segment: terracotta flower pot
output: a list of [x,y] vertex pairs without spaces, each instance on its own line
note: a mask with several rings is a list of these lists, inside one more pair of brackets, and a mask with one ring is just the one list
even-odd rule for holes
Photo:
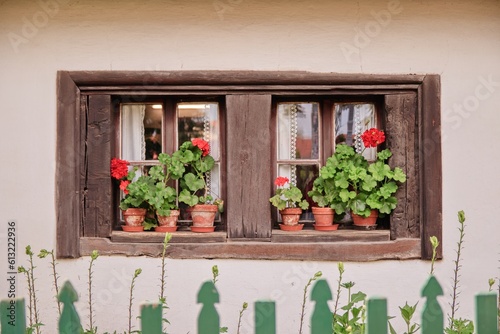
[[315,226],[330,226],[333,224],[334,216],[334,210],[328,207],[312,207],[312,212],[314,216],[315,222]]
[[180,210],[170,210],[170,215],[168,216],[162,216],[157,214],[158,224],[159,226],[155,227],[155,231],[158,232],[173,232],[177,230],[177,226],[178,218],[180,214]]
[[191,215],[193,223],[190,231],[197,232],[213,232],[215,228],[213,225],[218,208],[217,205],[209,204],[198,204],[193,206],[191,210]]
[[302,209],[300,208],[286,208],[284,209],[279,211],[282,219],[282,224],[279,225],[282,230],[286,230],[290,231],[295,230],[300,230],[303,228],[303,224],[299,224],[300,216],[302,213]]
[[122,227],[123,230],[129,232],[134,232],[143,231],[144,227],[143,228],[143,223],[145,219],[147,209],[141,208],[130,208],[122,211],[125,223]]
[[376,210],[371,210],[371,212],[370,216],[366,217],[361,216],[351,212],[351,215],[353,220],[353,224],[356,226],[375,226],[378,216],[378,211]]

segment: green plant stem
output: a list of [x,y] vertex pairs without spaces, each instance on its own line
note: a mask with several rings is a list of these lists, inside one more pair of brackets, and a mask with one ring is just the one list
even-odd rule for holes
[[[169,244],[168,244],[172,237],[172,234],[166,232],[165,237],[163,243],[162,257],[161,268],[161,272],[160,293],[159,300],[163,309],[164,309],[168,308],[166,304],[165,289],[165,284],[166,264],[165,260],[166,254],[166,249],[168,248]],[[163,318],[163,322],[165,323],[169,323],[167,319]]]
[[18,269],[18,273],[22,273],[26,276],[28,287],[29,302],[28,306],[29,318],[29,327],[33,327],[33,308],[32,303],[33,305],[32,298],[32,288],[31,281],[29,273],[23,266],[19,266]]
[[299,330],[299,334],[302,334],[303,329],[303,325],[305,313],[305,306],[307,299],[307,293],[308,289],[312,282],[316,280],[322,276],[322,274],[319,270],[312,278],[310,278],[304,288],[303,299],[301,309],[300,325]]
[[29,309],[30,327],[32,327],[34,323],[33,322],[33,291],[31,279],[29,272],[26,272],[27,279],[28,283],[29,297]]
[[242,318],[244,312],[247,308],[248,307],[248,303],[246,302],[244,302],[242,306],[242,308],[239,313],[238,323],[237,328],[237,334],[240,334],[240,330]]
[[338,310],[338,305],[340,297],[341,291],[341,287],[344,270],[344,266],[342,262],[341,261],[338,265],[339,273],[339,277],[337,287],[335,302],[333,316],[334,318]]
[[168,244],[172,236],[170,233],[166,233],[163,243],[162,257],[161,266],[161,273],[160,294],[160,298],[159,296],[160,301],[165,301],[165,297],[164,293],[165,289],[165,272],[166,274],[165,263],[166,249],[168,248],[169,244]]
[[[37,301],[35,285],[34,270],[35,267],[33,261],[33,254],[30,250],[29,254],[29,260],[30,266],[29,273],[31,281],[31,286],[33,298],[33,309],[34,319],[35,325],[39,324],[39,316],[37,308]],[[36,333],[39,334],[40,332],[40,327],[36,325]]]
[[55,296],[57,304],[59,316],[61,315],[61,307],[59,302],[58,299],[59,292],[58,277],[56,269],[56,265],[55,256],[53,251],[50,252],[51,256],[51,265],[53,273],[52,273],[54,281],[54,285],[56,293],[56,296]]
[[459,211],[458,216],[459,221],[460,225],[458,229],[460,234],[459,239],[457,243],[456,260],[453,262],[455,263],[453,281],[452,297],[451,310],[451,314],[449,317],[449,328],[453,329],[454,325],[455,315],[459,308],[458,295],[461,293],[458,291],[459,287],[459,282],[460,276],[459,272],[461,267],[460,263],[461,257],[461,252],[463,248],[463,245],[465,233],[465,216],[463,211]]
[[[349,304],[351,301],[351,286],[349,286],[348,289],[348,298],[347,300]],[[349,312],[347,312],[346,323],[349,323]]]
[[92,269],[94,262],[97,258],[98,257],[98,253],[95,249],[91,254],[91,258],[88,270],[88,294],[89,314],[89,331],[93,331],[94,327],[93,326],[93,311],[92,304],[93,306],[92,299],[92,277],[93,273]]
[[128,332],[129,334],[131,333],[132,325],[132,312],[133,294],[133,290],[135,285],[135,281],[142,271],[143,270],[139,268],[135,270],[134,275],[131,282],[129,298],[128,317]]

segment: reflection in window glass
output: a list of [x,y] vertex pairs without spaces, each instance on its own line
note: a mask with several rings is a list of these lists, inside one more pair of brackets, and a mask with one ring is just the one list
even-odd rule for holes
[[162,119],[163,110],[162,105],[154,104],[121,104],[121,159],[132,161],[157,160],[158,156],[162,149],[161,139]]
[[376,114],[374,104],[368,103],[341,103],[335,105],[335,144],[344,143],[355,148],[358,153],[364,152],[363,154],[367,160],[372,161],[376,159],[377,148],[365,148],[361,139],[361,134],[366,130],[377,126],[376,123]]
[[280,103],[278,106],[278,131],[279,135],[278,142],[279,160],[304,159],[318,159],[319,155],[319,115],[318,117],[319,107],[317,103]]
[[179,146],[186,141],[189,141],[194,138],[202,138],[206,140],[210,143],[210,154],[216,161],[220,161],[220,144],[219,131],[220,127],[219,120],[219,110],[218,103],[177,103],[178,127],[178,146]]

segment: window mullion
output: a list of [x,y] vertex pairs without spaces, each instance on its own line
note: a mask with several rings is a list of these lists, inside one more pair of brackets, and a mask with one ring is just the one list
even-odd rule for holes
[[271,138],[270,134],[271,122],[271,95],[228,95],[226,99],[227,135],[227,210],[226,215],[229,238],[269,238],[271,234],[271,219],[269,198],[271,194],[272,177],[270,172],[271,162]]

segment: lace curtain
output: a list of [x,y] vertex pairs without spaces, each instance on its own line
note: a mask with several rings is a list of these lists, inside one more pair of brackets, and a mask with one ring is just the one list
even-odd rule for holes
[[121,112],[122,122],[122,132],[121,130],[122,142],[121,155],[123,160],[136,161],[145,160],[145,155],[146,149],[144,131],[144,119],[146,106],[143,104],[127,104],[122,106]]

